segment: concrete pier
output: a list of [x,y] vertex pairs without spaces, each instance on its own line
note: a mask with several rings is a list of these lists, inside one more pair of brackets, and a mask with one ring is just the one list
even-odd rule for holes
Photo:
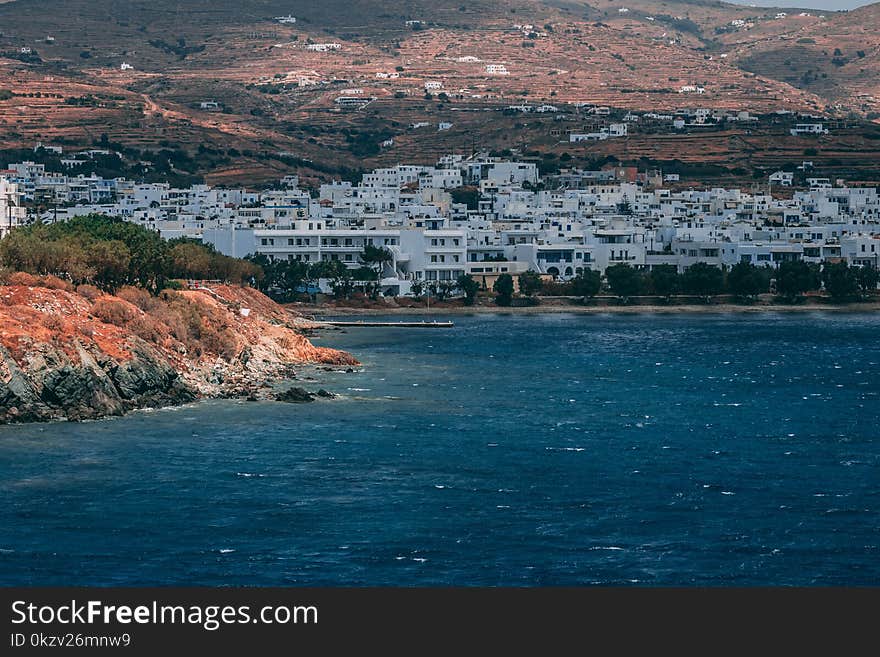
[[403,321],[399,322],[387,321],[370,322],[358,321],[323,321],[324,324],[341,327],[387,327],[410,328],[450,328],[454,326],[453,321],[409,322]]

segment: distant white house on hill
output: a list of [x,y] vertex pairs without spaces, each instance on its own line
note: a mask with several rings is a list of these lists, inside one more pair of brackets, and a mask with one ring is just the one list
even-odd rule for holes
[[628,127],[626,123],[612,123],[607,127],[603,127],[598,131],[587,133],[569,133],[569,143],[575,143],[589,141],[602,141],[613,138],[625,137],[628,133]]
[[337,50],[341,49],[341,44],[337,42],[330,42],[326,43],[319,43],[307,44],[306,49],[310,51],[319,52],[327,52],[333,50]]
[[790,132],[793,136],[804,135],[825,135],[829,134],[829,130],[821,123],[800,123],[790,130]]
[[793,182],[794,174],[790,172],[781,171],[777,171],[769,176],[769,181],[772,183],[776,183],[784,187],[790,187]]

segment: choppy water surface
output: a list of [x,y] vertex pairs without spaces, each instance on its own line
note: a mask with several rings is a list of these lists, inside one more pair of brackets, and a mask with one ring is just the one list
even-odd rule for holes
[[880,584],[880,354],[877,316],[813,314],[697,317],[567,315],[456,317],[454,330],[360,329],[322,336],[317,343],[349,349],[364,361],[364,370],[355,374],[316,372],[305,387],[331,389],[345,398],[305,405],[235,402],[209,402],[99,422],[0,427],[0,584],[496,585],[781,585]]

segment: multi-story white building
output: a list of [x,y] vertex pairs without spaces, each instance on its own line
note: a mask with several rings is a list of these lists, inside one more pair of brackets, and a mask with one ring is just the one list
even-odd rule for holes
[[19,190],[17,184],[11,182],[4,178],[0,177],[0,239],[16,227],[20,225],[25,221],[26,215],[26,211],[23,205],[23,196]]

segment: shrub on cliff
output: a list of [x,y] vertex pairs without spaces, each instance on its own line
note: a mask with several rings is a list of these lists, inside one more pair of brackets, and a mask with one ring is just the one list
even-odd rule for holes
[[42,325],[49,330],[55,333],[63,331],[65,327],[65,323],[63,318],[57,315],[51,314],[47,314],[42,317],[41,320]]
[[212,325],[208,324],[202,327],[201,337],[200,341],[203,352],[213,355],[217,355],[227,361],[234,359],[238,352],[238,343],[234,334],[229,328],[219,328]]
[[60,290],[71,292],[75,291],[73,285],[69,282],[52,275],[48,275],[41,278],[39,285],[47,289]]
[[29,273],[21,271],[7,272],[2,276],[2,284],[7,285],[13,285],[29,287],[41,287],[56,290],[62,290],[70,292],[74,291],[73,285],[69,282],[52,275],[40,276],[35,276]]
[[157,322],[148,316],[137,317],[128,324],[128,329],[135,335],[148,342],[155,344],[161,344],[163,337]]
[[116,296],[128,302],[142,310],[148,312],[158,307],[161,303],[144,289],[131,286],[125,286],[117,291]]
[[95,286],[87,284],[82,284],[76,287],[76,293],[86,299],[93,302],[100,298],[104,293]]
[[14,285],[30,287],[34,287],[39,286],[40,281],[39,277],[34,276],[28,273],[21,271],[17,271],[6,276],[5,284],[10,285]]
[[137,317],[136,311],[128,304],[117,299],[107,298],[99,298],[92,307],[92,314],[104,323],[120,326],[124,326]]

